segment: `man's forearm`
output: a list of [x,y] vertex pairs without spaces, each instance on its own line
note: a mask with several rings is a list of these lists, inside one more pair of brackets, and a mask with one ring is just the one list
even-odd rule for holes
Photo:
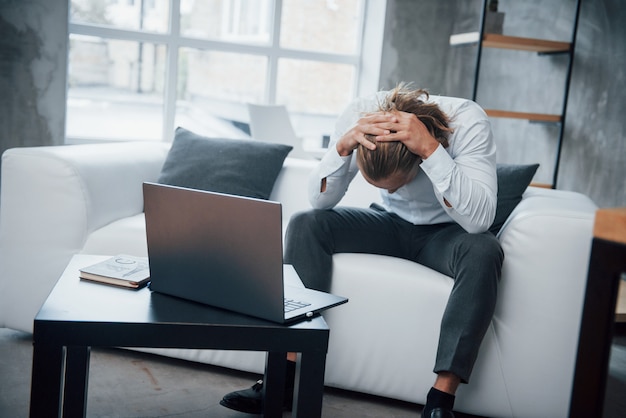
[[[446,152],[441,149],[432,155],[432,158],[423,162],[421,168],[433,184],[435,193],[440,200],[440,204],[448,214],[452,218],[468,232],[482,232],[488,229],[492,222],[495,215],[497,188],[495,172],[495,165],[491,158],[475,159],[463,163],[452,159]],[[493,175],[487,174],[493,170]]]

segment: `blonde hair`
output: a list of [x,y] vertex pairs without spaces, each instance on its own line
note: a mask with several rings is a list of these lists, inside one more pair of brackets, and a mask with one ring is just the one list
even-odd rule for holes
[[[454,131],[449,127],[450,119],[435,103],[426,103],[429,97],[428,91],[421,89],[412,89],[410,84],[400,83],[397,87],[388,93],[378,104],[378,110],[387,112],[400,111],[414,114],[426,127],[429,131],[444,147],[448,147],[448,136]],[[402,142],[386,142],[376,143],[375,137],[371,135],[366,135],[366,139],[376,144],[376,149],[372,151],[362,145],[359,145],[357,155],[357,164],[365,176],[374,181],[385,179],[396,173],[409,173],[422,159],[417,155],[412,153]]]

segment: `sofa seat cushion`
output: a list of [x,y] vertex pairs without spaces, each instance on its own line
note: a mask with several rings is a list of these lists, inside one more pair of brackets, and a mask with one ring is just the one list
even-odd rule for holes
[[[333,277],[331,292],[349,297],[349,303],[329,310],[323,314],[331,329],[325,381],[327,385],[414,402],[425,403],[425,396],[435,379],[432,368],[435,361],[441,321],[453,283],[451,278],[422,265],[403,259],[379,255],[345,253],[333,255]],[[491,326],[483,343],[483,350],[479,355],[473,379],[479,382],[489,382],[487,390],[493,394],[493,405],[482,409],[494,412],[509,409],[500,363],[491,361],[491,367],[483,366],[497,351],[497,339]],[[482,398],[470,396],[462,400],[466,407],[476,407]]]
[[80,253],[87,254],[107,255],[124,254],[128,254],[141,257],[147,256],[147,246],[145,228],[145,215],[141,213],[130,217],[122,218],[92,232],[88,237]]
[[[349,303],[329,310],[323,315],[331,327],[326,382],[332,386],[348,386],[367,393],[385,393],[389,395],[409,392],[413,394],[422,393],[419,389],[424,378],[432,385],[432,362],[415,362],[408,360],[414,358],[435,358],[439,333],[439,324],[453,284],[452,279],[417,263],[389,256],[365,254],[343,253],[333,255],[333,276],[330,292],[349,297]],[[413,376],[410,380],[382,381],[376,377],[382,375]],[[412,329],[404,329],[409,317]],[[344,356],[351,356],[349,360],[332,353],[340,353]],[[405,368],[411,368],[415,373],[406,373]]]

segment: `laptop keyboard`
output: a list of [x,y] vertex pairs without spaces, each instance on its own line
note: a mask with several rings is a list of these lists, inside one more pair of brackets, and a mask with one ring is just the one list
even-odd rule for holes
[[296,309],[302,308],[310,305],[310,303],[292,300],[287,298],[284,298],[284,311],[285,313],[290,312]]

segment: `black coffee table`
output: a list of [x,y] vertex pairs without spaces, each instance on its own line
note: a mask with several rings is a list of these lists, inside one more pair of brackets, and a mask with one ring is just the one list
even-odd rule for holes
[[293,409],[293,417],[321,417],[325,363],[328,345],[329,329],[323,318],[319,316],[291,326],[285,326],[152,292],[146,288],[137,291],[81,281],[78,277],[78,269],[106,258],[101,256],[76,255],[72,260],[34,320],[32,379],[30,417],[85,416],[89,365],[90,347],[135,347],[213,349],[267,351],[264,389],[265,393],[264,416],[272,417],[281,416],[287,351],[300,353],[297,369]]

